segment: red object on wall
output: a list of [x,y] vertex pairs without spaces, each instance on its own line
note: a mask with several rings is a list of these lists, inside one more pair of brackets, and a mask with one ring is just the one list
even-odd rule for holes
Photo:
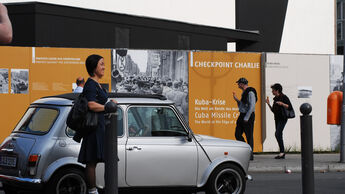
[[341,123],[341,117],[343,98],[343,93],[340,91],[334,91],[328,96],[327,103],[327,124],[338,125],[342,124]]

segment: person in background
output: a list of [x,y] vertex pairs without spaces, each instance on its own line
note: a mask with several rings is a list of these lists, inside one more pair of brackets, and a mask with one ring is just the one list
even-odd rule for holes
[[12,26],[11,22],[9,18],[8,13],[6,6],[4,6],[1,2],[0,4],[0,44],[7,44],[11,43],[13,37]]
[[170,81],[165,82],[163,84],[163,88],[162,95],[167,97],[167,96],[172,90],[172,82]]
[[270,109],[273,113],[274,114],[275,126],[276,130],[275,132],[275,136],[279,146],[280,153],[274,158],[277,159],[285,159],[284,145],[283,138],[283,131],[288,119],[284,113],[285,113],[285,109],[291,110],[292,106],[290,101],[288,97],[284,94],[283,93],[283,89],[281,84],[277,83],[271,86],[272,92],[272,93],[275,97],[273,99],[273,105],[271,106],[270,104],[269,97],[266,98],[266,102]]
[[76,82],[77,86],[73,92],[74,93],[81,93],[83,92],[83,88],[85,84],[85,81],[83,77],[78,77],[76,80]]
[[176,107],[180,112],[181,114],[185,114],[184,113],[182,106],[183,105],[185,100],[186,100],[186,95],[185,93],[181,91],[181,82],[175,81],[173,84],[173,88],[172,92],[168,93],[166,97],[171,100],[175,103]]
[[[239,88],[243,91],[242,93],[241,100],[238,99],[234,91],[233,93],[233,97],[235,100],[237,102],[240,114],[237,120],[236,125],[235,134],[236,140],[243,141],[244,143],[243,133],[245,133],[247,141],[247,142],[251,147],[253,152],[253,133],[255,117],[255,105],[257,101],[257,93],[255,89],[251,87],[248,86],[248,80],[245,78],[241,78],[235,83],[237,83]],[[253,153],[252,152],[250,160],[254,160]]]
[[93,55],[88,56],[85,63],[87,71],[90,76],[86,82],[83,91],[83,93],[88,101],[88,106],[89,110],[98,113],[98,125],[97,129],[88,133],[83,135],[82,139],[83,138],[78,158],[78,162],[86,165],[86,176],[89,190],[88,191],[89,194],[98,194],[96,186],[96,176],[95,171],[97,163],[104,162],[105,121],[105,104],[108,99],[107,91],[103,88],[100,83],[100,79],[104,76],[105,68],[104,60],[101,56],[93,54]]

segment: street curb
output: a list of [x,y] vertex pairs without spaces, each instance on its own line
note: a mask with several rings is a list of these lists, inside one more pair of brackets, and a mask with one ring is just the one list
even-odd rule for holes
[[[302,170],[301,166],[292,166],[287,165],[283,166],[255,166],[249,167],[248,171],[249,173],[268,172],[286,172],[287,170],[291,170],[291,172],[302,172]],[[329,172],[345,172],[345,164],[330,164],[328,165],[320,165],[314,166],[314,172],[322,172],[320,173]]]

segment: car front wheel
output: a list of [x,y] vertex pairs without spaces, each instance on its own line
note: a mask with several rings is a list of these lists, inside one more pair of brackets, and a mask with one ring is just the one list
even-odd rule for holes
[[1,184],[4,185],[2,187],[5,194],[17,194],[16,188],[6,184],[6,183]]
[[50,179],[46,188],[46,193],[53,194],[86,194],[87,192],[87,188],[86,179],[84,174],[81,170],[72,168],[68,168],[70,169],[64,169],[60,170],[54,174],[52,178]]
[[244,193],[246,184],[244,172],[237,166],[233,164],[229,163],[226,163],[221,165],[214,170],[209,178],[206,188],[206,193],[209,194],[229,194],[227,193],[236,194],[240,194]]

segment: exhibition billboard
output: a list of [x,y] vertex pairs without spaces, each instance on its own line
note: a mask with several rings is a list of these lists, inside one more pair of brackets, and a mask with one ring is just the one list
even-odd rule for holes
[[0,141],[10,134],[30,103],[44,96],[50,96],[59,94],[72,92],[77,77],[81,76],[87,79],[88,75],[85,66],[86,57],[92,54],[98,54],[104,57],[106,68],[105,77],[100,81],[104,86],[110,86],[111,49],[94,49],[60,48],[34,47],[10,47],[2,46],[0,49],[0,102],[2,108],[0,111],[0,123],[2,123],[2,131],[0,134]]
[[92,54],[98,54],[104,57],[106,68],[105,75],[100,82],[109,92],[148,94],[162,94],[175,103],[177,109],[184,117],[195,133],[235,140],[236,121],[239,115],[237,104],[233,97],[233,91],[240,99],[242,92],[235,83],[241,76],[249,80],[249,86],[256,88],[258,99],[256,105],[254,131],[254,152],[262,151],[261,124],[261,54],[257,53],[198,52],[165,50],[145,50],[101,49],[24,47],[0,47],[0,85],[0,100],[3,108],[0,112],[0,119],[4,129],[0,135],[0,141],[8,136],[27,108],[32,102],[44,96],[49,96],[72,92],[75,87],[76,78],[81,76],[87,80],[88,76],[85,66],[85,59]]
[[189,75],[189,124],[195,133],[213,136],[228,139],[235,139],[235,135],[236,121],[239,115],[237,103],[233,97],[233,92],[240,100],[242,92],[238,87],[236,82],[239,78],[244,77],[249,81],[248,85],[256,89],[258,98],[255,108],[254,139],[254,152],[262,151],[261,126],[261,53],[238,53],[216,52],[190,52]]

